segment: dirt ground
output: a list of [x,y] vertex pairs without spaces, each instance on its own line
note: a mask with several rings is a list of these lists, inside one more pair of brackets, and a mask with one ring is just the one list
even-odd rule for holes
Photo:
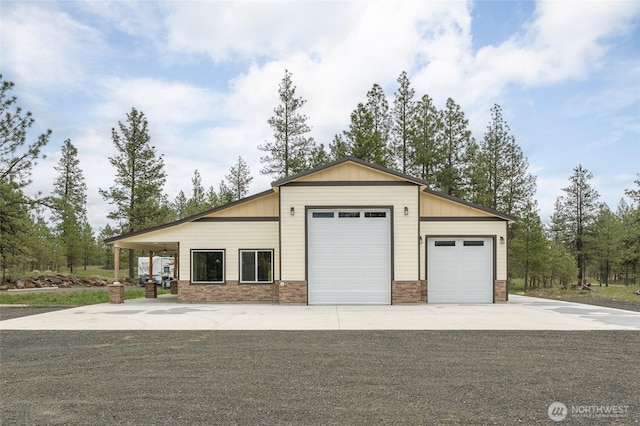
[[[640,350],[640,333],[617,331],[596,332],[340,331],[287,332],[190,332],[2,331],[0,341],[0,423],[10,425],[55,424],[244,424],[354,424],[552,424],[548,412],[550,404],[560,401],[568,407],[567,424],[631,424],[640,422],[640,376],[636,371]],[[586,416],[587,408],[618,406],[618,417]]]

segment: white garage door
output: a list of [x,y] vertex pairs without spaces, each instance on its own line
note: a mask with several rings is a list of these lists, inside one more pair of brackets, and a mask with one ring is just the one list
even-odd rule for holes
[[360,210],[343,209],[339,210],[309,210],[308,215],[308,304],[391,304],[390,212],[388,209],[374,210]]
[[429,238],[427,259],[428,303],[493,303],[493,240],[489,238]]

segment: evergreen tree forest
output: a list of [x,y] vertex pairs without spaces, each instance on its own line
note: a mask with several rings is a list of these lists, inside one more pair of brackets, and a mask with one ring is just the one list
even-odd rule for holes
[[[440,110],[429,95],[415,92],[405,71],[398,76],[396,90],[389,95],[376,83],[353,108],[347,128],[338,130],[327,146],[315,142],[309,117],[303,112],[306,101],[297,96],[292,74],[287,70],[277,90],[279,102],[264,121],[272,130],[273,138],[255,147],[263,152],[261,173],[279,179],[349,156],[354,157],[422,179],[430,189],[515,216],[518,220],[508,228],[509,279],[522,281],[525,289],[593,284],[636,283],[640,268],[640,175],[621,197],[618,206],[609,206],[600,201],[593,174],[579,163],[566,176],[566,184],[550,218],[540,218],[535,198],[536,177],[530,173],[528,161],[505,119],[501,105],[486,105],[491,117],[483,134],[473,135],[462,107],[450,97]],[[30,130],[35,120],[31,113],[22,111],[16,97],[10,96],[14,84],[3,80],[0,92],[0,264],[3,282],[7,275],[28,273],[34,270],[73,273],[90,265],[113,267],[112,250],[102,242],[105,238],[187,218],[247,197],[253,177],[247,162],[240,156],[217,185],[204,185],[201,171],[193,170],[190,188],[184,188],[171,201],[164,189],[167,178],[163,155],[152,143],[149,128],[153,126],[142,112],[133,107],[111,131],[113,180],[100,189],[100,195],[114,208],[104,215],[112,221],[102,229],[92,229],[87,218],[87,190],[76,146],[68,139],[64,141],[49,193],[29,197],[25,192],[43,149],[51,139],[51,130],[36,136]],[[134,252],[122,253],[121,263],[133,278]]]

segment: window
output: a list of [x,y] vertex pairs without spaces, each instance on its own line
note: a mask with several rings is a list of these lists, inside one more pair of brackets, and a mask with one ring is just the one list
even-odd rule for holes
[[359,218],[360,216],[360,212],[339,212],[339,218]]
[[193,283],[224,283],[224,258],[225,254],[224,250],[192,250],[191,253],[191,279]]
[[386,216],[386,212],[365,212],[365,218],[385,218]]
[[273,250],[240,250],[240,283],[273,283]]
[[438,247],[453,247],[456,245],[455,241],[435,241],[435,246]]
[[464,241],[463,244],[463,246],[484,246],[484,241]]
[[334,218],[334,213],[332,212],[313,212],[312,217],[315,218]]

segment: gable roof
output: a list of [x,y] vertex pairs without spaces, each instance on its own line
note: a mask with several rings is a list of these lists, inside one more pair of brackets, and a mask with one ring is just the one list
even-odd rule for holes
[[155,231],[189,222],[193,222],[211,215],[272,194],[278,191],[281,186],[292,184],[316,174],[350,163],[387,175],[395,180],[400,180],[417,185],[422,188],[422,192],[438,197],[476,209],[510,222],[515,222],[517,218],[490,208],[467,201],[444,193],[429,189],[429,183],[421,179],[353,157],[346,157],[305,171],[298,174],[283,178],[272,182],[272,189],[267,190],[222,206],[217,207],[173,222],[105,239],[105,243],[112,243],[130,237]]
[[425,193],[464,205],[490,214],[507,221],[514,222],[518,219],[514,216],[503,213],[496,210],[449,195],[435,190],[429,189],[430,184],[424,180],[387,168],[368,162],[358,158],[348,156],[333,162],[287,177],[278,180],[272,183],[272,187],[276,188],[282,186],[293,183],[311,175],[342,165],[350,162],[400,179],[420,186]]

